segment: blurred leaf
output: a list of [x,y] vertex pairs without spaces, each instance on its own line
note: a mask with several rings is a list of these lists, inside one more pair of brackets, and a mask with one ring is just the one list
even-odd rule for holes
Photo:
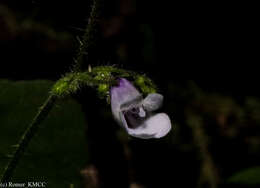
[[[41,128],[31,142],[20,162],[17,167],[13,179],[14,182],[40,181],[46,181],[49,187],[69,187],[70,183],[80,188],[81,181],[80,170],[84,168],[87,162],[87,146],[85,136],[85,130],[84,116],[81,111],[79,106],[73,99],[61,102],[52,109],[46,120],[42,123]],[[9,160],[8,156],[14,152],[15,147],[29,123],[30,123],[37,111],[47,97],[53,82],[44,80],[30,81],[19,81],[15,82],[6,80],[0,80],[0,167],[0,175]]]
[[229,183],[239,184],[256,185],[260,184],[260,166],[256,166],[258,167],[254,167],[246,169],[236,173],[230,177],[227,181]]

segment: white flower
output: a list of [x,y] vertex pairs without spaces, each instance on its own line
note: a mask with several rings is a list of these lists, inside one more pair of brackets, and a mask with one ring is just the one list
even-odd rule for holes
[[127,80],[121,77],[118,82],[118,86],[113,86],[110,91],[111,103],[112,112],[115,119],[127,132],[131,136],[144,139],[155,138],[160,138],[166,135],[170,131],[171,127],[171,122],[167,114],[163,113],[155,113],[154,111],[160,108],[162,104],[163,100],[163,96],[159,94],[155,93],[150,94],[144,99],[138,90]]

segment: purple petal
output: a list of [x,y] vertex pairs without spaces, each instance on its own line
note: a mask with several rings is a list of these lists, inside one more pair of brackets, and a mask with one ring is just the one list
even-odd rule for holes
[[121,114],[121,118],[123,121],[124,126],[129,134],[134,137],[145,139],[156,138],[160,138],[165,136],[171,129],[171,122],[167,114],[163,113],[160,113],[153,116],[152,116],[146,120],[141,124],[135,128],[133,129],[128,127],[127,124],[127,123],[123,116]]
[[122,107],[129,105],[134,101],[140,99],[141,101],[141,97],[142,97],[139,91],[127,80],[123,78],[121,78],[120,80],[119,78],[118,86],[115,86],[111,88],[110,92],[111,102],[111,106],[112,112],[116,120],[121,124],[122,124],[121,122],[119,113],[121,112]]
[[144,110],[150,111],[154,111],[158,109],[162,106],[163,100],[163,96],[161,94],[155,93],[151,93],[153,94],[148,94],[148,96],[144,99],[143,104],[144,108],[146,109]]
[[171,127],[171,122],[169,118],[165,113],[161,113],[152,115],[151,111],[157,110],[162,104],[163,96],[159,94],[150,94],[143,100],[142,96],[138,90],[127,80],[123,78],[120,78],[118,84],[118,85],[111,88],[110,92],[111,102],[111,106],[112,112],[114,117],[117,121],[130,135],[135,137],[144,139],[155,138],[160,138],[166,135],[170,131]]

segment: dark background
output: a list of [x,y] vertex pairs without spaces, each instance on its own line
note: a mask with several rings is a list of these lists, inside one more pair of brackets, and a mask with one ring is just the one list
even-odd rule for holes
[[[155,1],[112,1],[106,2],[104,10],[104,26],[103,30],[107,46],[103,49],[110,57],[101,57],[99,61],[111,64],[120,64],[127,68],[146,71],[147,73],[163,80],[194,80],[204,88],[223,91],[236,94],[234,95],[247,94],[254,95],[258,90],[257,84],[258,80],[257,66],[259,59],[257,52],[257,46],[259,42],[258,29],[256,19],[257,13],[253,5],[234,3],[181,3],[166,1],[159,2]],[[2,77],[17,79],[50,78],[56,79],[70,68],[74,51],[77,45],[73,41],[76,35],[83,34],[78,30],[85,28],[90,9],[90,1],[68,1],[61,3],[57,1],[13,1],[0,1],[9,10],[1,11],[1,17],[2,38],[1,45],[2,59],[6,59],[13,63],[2,64],[1,73]],[[32,25],[24,28],[22,23],[30,20],[45,27],[45,31]],[[112,57],[116,50],[120,50],[124,57]],[[48,29],[53,29],[57,36],[48,36]],[[59,32],[65,32],[69,37],[64,40]]]
[[[209,152],[219,172],[219,182],[224,187],[228,185],[224,181],[234,173],[244,168],[259,165],[259,149],[251,155],[247,155],[249,145],[244,141],[251,136],[256,137],[259,130],[258,112],[259,92],[258,72],[259,54],[259,34],[256,5],[221,2],[206,3],[159,1],[112,0],[105,2],[102,11],[100,44],[98,48],[99,59],[95,63],[85,62],[93,66],[100,65],[112,65],[146,74],[153,79],[165,96],[166,104],[164,110],[173,117],[174,124],[185,125],[190,110],[204,117],[205,124],[212,125],[203,128],[210,139]],[[72,69],[73,59],[76,55],[78,44],[76,36],[82,36],[88,20],[92,2],[88,1],[19,0],[0,0],[0,78],[12,80],[30,80],[39,79],[56,80]],[[146,187],[188,186],[195,186],[199,178],[200,160],[196,158],[198,152],[195,148],[184,150],[185,146],[193,143],[191,139],[193,134],[188,125],[176,129],[180,129],[176,132],[170,136],[178,138],[159,141],[145,142],[133,139],[128,144],[132,148],[133,158],[134,180],[143,183]],[[248,106],[249,97],[255,98],[256,119],[249,118],[245,120],[236,113],[237,109],[242,110],[249,117],[252,112]],[[225,135],[228,128],[221,127],[221,121],[217,119],[225,118],[224,124],[231,125],[239,132],[231,137]],[[220,110],[228,107],[232,111],[220,117]],[[101,158],[93,162],[111,169]],[[111,155],[108,161],[117,161],[116,155]],[[104,103],[100,103],[93,110],[99,110]],[[91,117],[88,121],[95,121],[98,116]],[[97,124],[102,124],[106,121],[101,118]],[[115,153],[119,156],[123,153],[115,149]],[[104,182],[112,183],[108,180],[112,175],[110,174]],[[157,159],[163,161],[161,165],[156,163]],[[226,104],[227,99],[231,101],[232,105]],[[83,112],[88,111],[83,104]],[[112,140],[110,144],[118,145]],[[226,153],[226,157],[222,157],[222,153]],[[204,187],[210,187],[207,183]],[[104,152],[98,151],[99,155]],[[166,184],[161,186],[162,181]]]

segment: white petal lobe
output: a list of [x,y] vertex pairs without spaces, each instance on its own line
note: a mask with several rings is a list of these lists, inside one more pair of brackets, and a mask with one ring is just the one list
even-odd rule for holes
[[144,108],[148,111],[154,111],[158,109],[162,106],[163,100],[163,96],[161,94],[155,93],[151,93],[153,94],[148,94],[146,98],[144,99],[143,104]]
[[171,129],[171,122],[167,114],[163,113],[160,113],[153,116],[148,119],[141,125],[138,128],[134,129],[127,129],[128,133],[133,136],[136,137],[144,139],[155,138],[160,138],[166,135]]

